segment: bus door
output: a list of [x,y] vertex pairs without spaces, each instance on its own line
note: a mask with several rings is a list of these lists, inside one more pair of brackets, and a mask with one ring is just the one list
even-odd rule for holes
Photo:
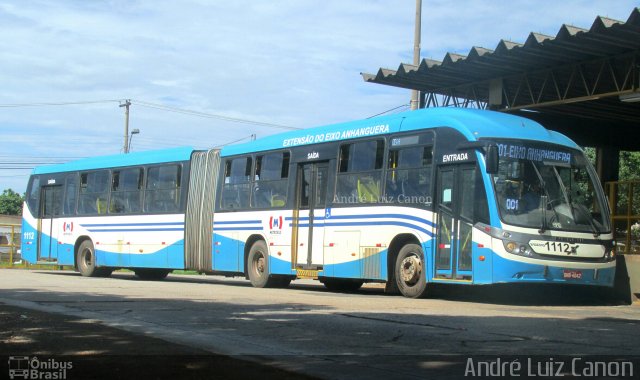
[[323,257],[324,223],[325,209],[328,180],[328,173],[329,163],[326,161],[300,164],[297,171],[296,192],[296,207],[293,212],[292,233],[292,262],[296,268],[316,270],[321,268],[324,262]]
[[63,186],[58,185],[52,186],[43,186],[41,190],[41,196],[40,219],[38,229],[38,261],[53,261],[57,260],[58,236],[61,229],[59,225],[60,221],[57,216],[61,215],[63,200]]
[[437,197],[436,210],[438,215],[435,251],[436,255],[435,264],[435,278],[465,281],[472,281],[472,241],[474,198],[475,164],[461,164],[456,165],[439,166],[437,173]]

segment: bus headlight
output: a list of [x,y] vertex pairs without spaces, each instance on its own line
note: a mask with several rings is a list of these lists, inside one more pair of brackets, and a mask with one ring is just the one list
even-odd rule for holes
[[605,260],[608,261],[612,261],[616,259],[616,257],[615,246],[605,254]]
[[531,256],[532,252],[531,248],[526,244],[519,243],[511,241],[503,241],[504,245],[506,251],[510,253],[525,256]]

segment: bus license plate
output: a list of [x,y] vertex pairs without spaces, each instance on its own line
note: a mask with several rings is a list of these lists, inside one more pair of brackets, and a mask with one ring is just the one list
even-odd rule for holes
[[575,279],[581,279],[582,277],[582,271],[574,270],[564,270],[563,273],[563,278],[566,279],[572,280]]

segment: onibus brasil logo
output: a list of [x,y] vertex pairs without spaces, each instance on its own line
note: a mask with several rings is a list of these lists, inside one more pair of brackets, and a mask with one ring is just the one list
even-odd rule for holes
[[54,359],[41,360],[34,356],[31,358],[27,356],[10,356],[8,360],[9,374],[10,379],[37,379],[60,380],[67,378],[67,371],[73,368],[72,362],[68,361],[61,361]]

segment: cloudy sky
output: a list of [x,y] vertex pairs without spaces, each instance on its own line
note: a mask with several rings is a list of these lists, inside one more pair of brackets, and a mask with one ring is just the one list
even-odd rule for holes
[[[303,128],[368,117],[409,103],[409,91],[363,82],[359,72],[375,73],[379,67],[397,68],[399,63],[412,61],[415,0],[362,1],[352,0],[264,0],[242,1],[199,0],[164,1],[154,0],[101,1],[63,0],[0,0],[0,191],[10,188],[23,193],[30,171],[24,167],[122,151],[125,111],[118,105],[125,99],[131,99],[130,127],[141,130],[132,140],[132,151],[137,151],[187,145],[202,149],[248,138],[252,133],[260,137],[284,131],[279,126]],[[598,15],[626,21],[633,8],[640,6],[640,0],[565,0],[561,1],[499,0],[423,0],[422,58],[442,59],[447,52],[466,54],[473,45],[493,49],[501,38],[523,43],[531,31],[555,36],[563,22],[588,29]]]

